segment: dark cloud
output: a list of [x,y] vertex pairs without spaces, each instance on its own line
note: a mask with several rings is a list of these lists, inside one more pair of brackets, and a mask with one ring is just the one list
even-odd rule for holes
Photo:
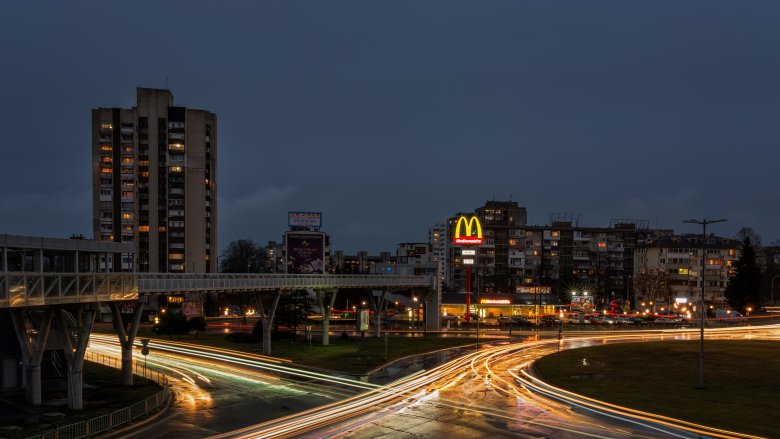
[[474,209],[488,199],[514,199],[528,207],[531,223],[546,223],[549,211],[580,211],[589,225],[606,225],[610,218],[642,218],[687,232],[680,219],[713,215],[731,220],[716,231],[729,235],[748,224],[768,241],[780,237],[778,192],[772,183],[779,157],[777,123],[780,113],[779,4],[775,1],[530,1],[329,2],[141,2],[122,4],[95,2],[4,2],[0,7],[1,96],[0,181],[4,188],[0,232],[62,235],[91,229],[89,132],[91,107],[133,105],[135,86],[163,87],[167,81],[178,104],[211,110],[219,115],[220,244],[245,235],[258,240],[278,239],[285,227],[287,210],[321,210],[336,247],[345,249],[392,250],[397,242],[425,239],[427,227],[458,211]]

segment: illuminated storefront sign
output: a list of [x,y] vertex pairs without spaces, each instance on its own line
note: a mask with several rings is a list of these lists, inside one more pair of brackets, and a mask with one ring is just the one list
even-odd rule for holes
[[483,243],[483,237],[481,225],[477,217],[472,215],[470,219],[468,219],[464,216],[460,216],[457,221],[455,229],[455,233],[453,239],[454,244],[463,245],[477,245]]
[[466,265],[474,265],[475,261],[473,258],[464,258],[463,260],[463,264]]
[[511,304],[511,300],[509,299],[480,299],[480,304],[501,305],[509,305]]
[[476,250],[472,249],[463,249],[460,253],[464,256],[472,256],[476,255]]

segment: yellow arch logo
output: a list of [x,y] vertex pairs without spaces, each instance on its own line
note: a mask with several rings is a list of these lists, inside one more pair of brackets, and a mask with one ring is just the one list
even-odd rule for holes
[[[455,229],[455,233],[453,239],[453,243],[461,245],[474,245],[483,243],[483,235],[481,225],[476,215],[472,215],[468,220],[464,214],[458,218]],[[461,233],[463,227],[465,229],[465,233]],[[474,232],[476,232],[476,236],[474,236]]]

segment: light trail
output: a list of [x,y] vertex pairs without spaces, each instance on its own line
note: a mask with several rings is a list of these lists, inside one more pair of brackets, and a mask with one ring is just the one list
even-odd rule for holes
[[[515,379],[521,378],[520,385],[503,377],[491,368],[495,362],[510,359],[519,352],[523,353],[519,368],[527,368],[540,354],[553,352],[558,340],[540,340],[531,342],[484,347],[476,352],[470,353],[417,375],[403,378],[391,383],[341,401],[220,435],[214,438],[256,438],[297,436],[315,431],[321,432],[322,437],[339,434],[350,428],[358,427],[390,414],[396,414],[424,403],[460,410],[504,420],[543,427],[582,436],[599,437],[636,437],[644,434],[611,425],[596,425],[592,420],[587,427],[578,429],[570,422],[572,414],[564,415],[559,422],[536,421],[533,416],[518,417],[514,412],[441,398],[444,390],[456,390],[459,383],[469,377],[463,369],[471,371],[472,376],[485,383],[493,382],[492,388],[504,394],[513,396],[518,400],[530,400],[547,410],[561,411],[565,406],[545,398],[539,398],[541,383],[508,369]],[[568,334],[576,337],[566,339],[565,347],[600,343],[673,339],[691,339],[697,333],[695,328],[687,329],[666,329],[650,331],[611,331],[607,334],[588,332]],[[638,424],[641,428],[679,437],[694,437],[703,434],[716,437],[733,437],[748,438],[752,436],[729,432],[723,432],[703,426],[687,425],[683,421],[667,420],[646,415]],[[779,325],[768,327],[739,327],[712,329],[706,330],[709,336],[736,337],[776,336]],[[631,409],[615,406],[611,417],[625,416]],[[327,426],[352,421],[347,426],[332,428]]]
[[[290,360],[282,360],[266,356],[246,353],[219,348],[155,339],[155,343],[152,348],[156,350],[179,354],[191,358],[198,358],[210,360],[224,368],[225,363],[252,368],[299,378],[355,388],[362,390],[377,389],[378,385],[360,381],[354,378],[336,376],[286,365],[290,364]],[[113,344],[118,344],[116,337],[92,334],[90,340]],[[268,379],[279,380],[278,376],[267,376]],[[139,351],[141,346],[137,343],[134,347]]]

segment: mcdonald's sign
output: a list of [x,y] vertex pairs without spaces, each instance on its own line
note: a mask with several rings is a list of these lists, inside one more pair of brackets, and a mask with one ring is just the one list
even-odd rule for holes
[[458,218],[453,239],[454,244],[463,245],[477,245],[483,243],[483,237],[481,225],[477,217],[474,215],[467,219],[467,217],[462,215]]

